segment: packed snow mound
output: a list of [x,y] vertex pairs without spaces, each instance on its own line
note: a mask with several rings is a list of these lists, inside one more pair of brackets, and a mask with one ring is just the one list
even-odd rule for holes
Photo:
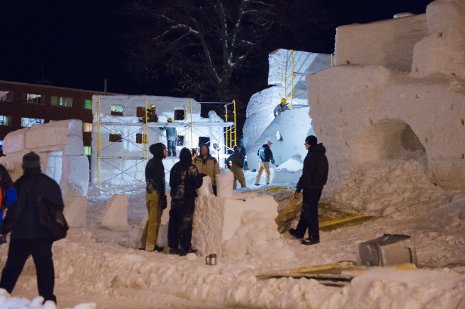
[[463,308],[465,305],[464,290],[465,292],[465,276],[452,273],[448,270],[440,271],[417,270],[407,271],[388,269],[375,269],[366,272],[352,280],[351,284],[330,296],[319,308],[323,309],[336,308],[378,309],[385,308]]
[[377,163],[372,163],[361,168],[348,170],[344,175],[342,180],[343,185],[341,190],[332,191],[331,187],[327,187],[327,193],[331,198],[331,202],[342,208],[348,209],[372,215],[406,216],[413,214],[422,207],[422,203],[429,204],[435,201],[440,204],[442,201],[446,202],[446,196],[443,190],[433,184],[428,176],[425,172],[424,166],[415,160],[408,161],[394,160],[385,160]]

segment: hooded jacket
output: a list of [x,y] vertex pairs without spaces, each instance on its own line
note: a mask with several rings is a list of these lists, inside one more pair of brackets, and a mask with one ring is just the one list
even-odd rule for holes
[[164,156],[163,152],[166,147],[162,143],[158,143],[150,146],[149,151],[153,154],[153,158],[148,161],[145,170],[145,175],[147,188],[147,192],[151,192],[156,191],[159,195],[161,197],[165,196],[165,173],[164,166],[162,162]]
[[219,164],[218,164],[217,160],[210,155],[210,151],[208,146],[207,145],[208,153],[207,158],[203,159],[200,154],[195,160],[194,163],[199,173],[203,173],[207,175],[211,178],[212,184],[212,186],[216,186],[216,174],[220,174]]
[[239,152],[239,150],[235,150],[226,160],[226,164],[228,164],[230,162],[242,168],[244,163],[245,158],[244,155]]
[[326,150],[322,143],[315,145],[310,147],[304,161],[303,169],[303,173],[298,182],[297,185],[296,191],[299,192],[306,189],[322,189],[325,184],[326,184],[328,175],[328,162],[327,158],[325,154]]
[[203,182],[203,178],[202,177],[197,170],[197,169],[192,163],[192,159],[190,151],[186,148],[182,148],[180,155],[180,161],[175,164],[172,168],[170,174],[170,184],[171,190],[170,194],[173,200],[177,200],[192,201],[197,197],[196,189],[200,188]]

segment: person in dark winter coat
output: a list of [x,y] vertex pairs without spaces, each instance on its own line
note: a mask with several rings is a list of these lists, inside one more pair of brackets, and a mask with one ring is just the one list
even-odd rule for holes
[[236,182],[239,181],[241,188],[245,188],[246,186],[245,178],[242,169],[244,164],[245,158],[243,154],[239,151],[238,146],[234,146],[234,151],[226,160],[226,164],[231,167],[230,168],[230,169],[234,175],[234,181],[233,188],[236,189]]
[[149,216],[142,235],[140,250],[152,251],[157,250],[161,251],[163,249],[156,246],[161,219],[162,213],[167,205],[167,200],[165,192],[165,171],[162,161],[167,155],[167,149],[165,145],[161,143],[157,143],[149,146],[149,151],[153,154],[153,158],[148,161],[145,171],[146,185],[146,205]]
[[273,154],[270,148],[272,144],[272,143],[269,139],[266,144],[263,144],[261,148],[258,150],[257,155],[258,155],[260,159],[260,163],[259,168],[256,175],[255,181],[255,185],[260,185],[260,179],[263,172],[264,171],[265,171],[266,179],[267,186],[270,182],[270,168],[269,164],[270,162],[274,164],[275,164],[274,157],[273,159]]
[[308,229],[309,239],[302,240],[302,244],[311,245],[319,242],[318,203],[322,193],[322,190],[327,181],[328,173],[328,161],[325,154],[326,150],[322,143],[318,144],[316,136],[310,135],[305,139],[305,146],[308,151],[304,161],[303,169],[303,173],[298,182],[295,194],[295,198],[303,189],[303,204],[300,219],[297,228],[289,231],[291,235],[299,239],[304,237]]
[[170,194],[172,198],[169,222],[168,227],[168,245],[170,249],[170,253],[178,254],[182,256],[194,251],[191,246],[192,232],[192,223],[195,206],[195,199],[197,195],[196,189],[200,188],[203,182],[202,178],[204,174],[198,173],[197,168],[192,163],[191,153],[188,148],[183,148],[180,153],[180,161],[173,166],[170,173],[170,184],[171,190]]
[[14,183],[18,196],[17,204],[12,204],[5,218],[3,233],[11,232],[10,242],[7,261],[2,273],[0,283],[0,287],[11,293],[14,288],[18,278],[28,257],[32,255],[36,268],[39,295],[43,297],[45,301],[50,300],[56,303],[56,297],[53,293],[54,287],[54,268],[52,256],[52,245],[53,241],[46,228],[39,224],[39,216],[37,204],[40,199],[44,200],[56,209],[63,210],[64,206],[61,191],[59,185],[51,178],[41,172],[40,167],[40,158],[35,152],[30,152],[23,156],[22,166],[24,171],[23,175]]

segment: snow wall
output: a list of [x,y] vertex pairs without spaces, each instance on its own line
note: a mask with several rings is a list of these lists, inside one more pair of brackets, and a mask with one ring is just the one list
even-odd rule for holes
[[41,162],[41,170],[56,181],[60,185],[66,205],[75,197],[82,196],[87,196],[89,177],[89,165],[88,158],[83,154],[82,124],[81,120],[64,120],[62,121],[55,121],[45,124],[22,129],[11,132],[5,137],[3,147],[4,157],[0,157],[0,164],[4,165],[14,180],[20,177],[23,173],[22,166],[22,157],[28,152],[33,151],[39,154]]
[[[404,50],[399,59],[412,54],[412,72],[402,72],[393,69],[397,60],[386,59],[398,56],[385,54],[369,65],[362,59],[370,59],[371,50],[354,43],[349,54],[346,49],[344,53],[351,61],[351,65],[339,65],[307,77],[311,107],[312,125],[319,139],[325,144],[330,165],[328,192],[339,189],[345,173],[350,169],[369,169],[371,164],[381,160],[410,159],[416,160],[425,166],[430,173],[432,181],[446,187],[463,189],[465,182],[465,141],[462,134],[465,129],[465,60],[465,21],[458,16],[465,16],[465,4],[459,1],[445,0],[432,2],[427,8],[426,19],[417,16],[375,23],[377,36],[369,36],[369,42],[375,46],[383,46],[387,51],[398,42],[392,35],[393,24],[410,22],[423,24],[413,28],[428,27],[428,33],[413,46],[413,50]],[[342,31],[338,28],[337,40],[348,42],[352,40],[353,31]],[[362,33],[364,28],[373,29],[373,24],[352,26]],[[396,27],[400,41],[406,34]],[[382,34],[379,27],[385,27],[386,36]],[[337,42],[336,47],[344,46]]]

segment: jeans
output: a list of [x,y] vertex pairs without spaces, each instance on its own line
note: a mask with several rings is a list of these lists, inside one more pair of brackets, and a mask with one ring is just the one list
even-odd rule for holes
[[168,156],[176,156],[176,140],[169,140],[168,138],[167,142]]

